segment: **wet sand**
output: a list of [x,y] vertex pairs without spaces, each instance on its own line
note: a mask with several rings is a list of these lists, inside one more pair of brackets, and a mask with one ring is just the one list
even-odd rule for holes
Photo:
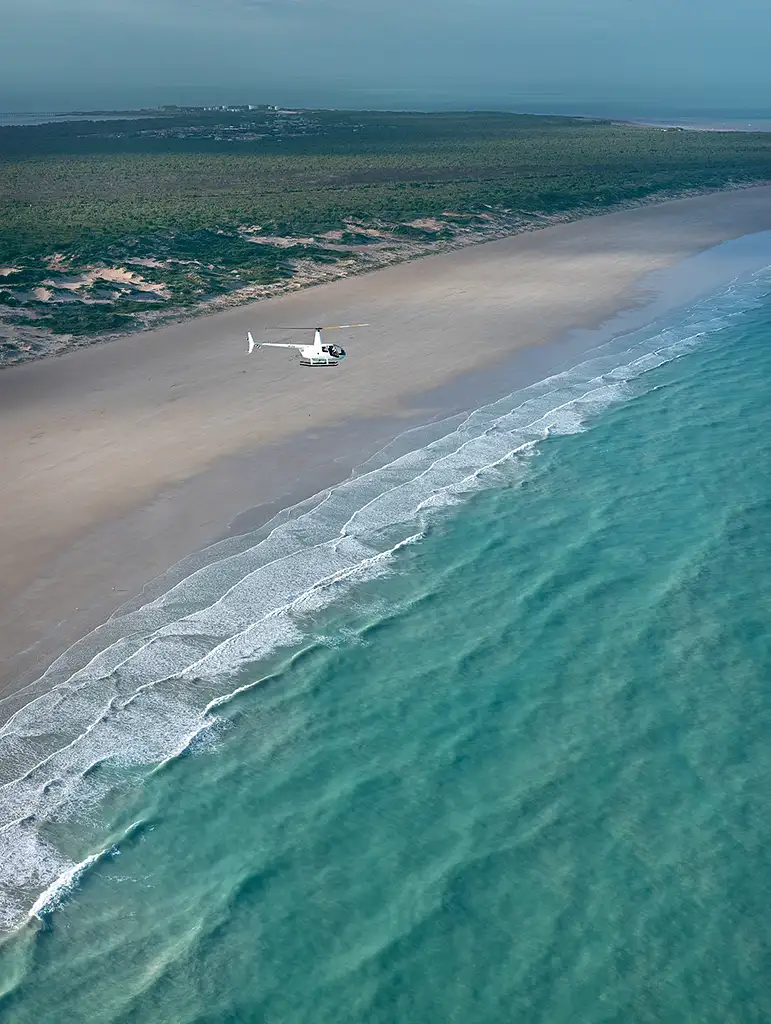
[[[765,186],[686,199],[588,219],[424,259],[3,371],[0,375],[2,514],[0,529],[0,693],[26,683],[52,659],[178,559],[226,533],[235,518],[250,508],[249,522],[340,479],[404,427],[478,403],[481,392],[505,394],[502,372],[516,353],[557,344],[573,329],[596,327],[621,310],[644,303],[640,279],[722,241],[771,228],[771,187]],[[339,322],[370,321],[371,328],[339,336],[349,358],[336,369],[302,369],[290,352],[266,349],[246,358],[245,331],[250,328],[260,340],[267,325]],[[278,332],[270,340],[298,340]]]

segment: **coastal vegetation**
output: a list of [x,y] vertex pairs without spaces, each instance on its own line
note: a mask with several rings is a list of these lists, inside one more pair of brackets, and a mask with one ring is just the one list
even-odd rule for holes
[[771,178],[771,134],[678,132],[592,120],[493,113],[443,114],[261,110],[173,110],[115,120],[56,121],[50,124],[0,128],[0,362],[26,358],[94,337],[133,329],[187,313],[201,303],[218,304],[259,297],[426,252],[659,197],[748,184]]

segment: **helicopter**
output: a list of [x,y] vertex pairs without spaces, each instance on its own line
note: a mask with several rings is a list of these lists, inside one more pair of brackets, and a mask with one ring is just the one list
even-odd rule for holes
[[344,325],[330,325],[323,327],[285,327],[267,328],[275,330],[293,330],[314,331],[314,341],[312,345],[285,343],[255,343],[251,332],[247,332],[248,354],[252,353],[255,348],[269,347],[290,348],[298,349],[300,353],[299,365],[304,366],[336,366],[346,355],[345,349],[341,346],[333,344],[322,344],[322,331],[337,329],[349,329],[370,326],[366,324],[346,324]]

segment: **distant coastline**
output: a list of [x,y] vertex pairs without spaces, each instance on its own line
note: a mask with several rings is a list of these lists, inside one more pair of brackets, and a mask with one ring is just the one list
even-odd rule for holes
[[613,119],[615,123],[665,129],[679,129],[689,131],[714,132],[765,133],[771,132],[771,115],[766,117],[730,118],[702,118],[644,119]]
[[133,120],[144,117],[157,117],[159,112],[143,111],[117,111],[115,112],[65,112],[21,113],[0,113],[0,127],[24,127],[59,122],[94,121]]
[[[551,116],[647,127],[679,127],[699,131],[720,131],[771,132],[771,110],[725,110],[688,112],[683,110],[633,113],[621,107],[615,110],[608,105],[592,110],[590,103],[585,109],[555,101],[553,108],[541,103],[536,108],[524,101],[513,106],[469,104],[450,107],[413,107],[379,103],[368,109],[387,111],[399,111],[420,110],[424,112],[477,112],[493,110],[537,117]],[[19,126],[82,120],[131,120],[149,117],[170,116],[187,111],[279,109],[298,106],[290,103],[230,104],[163,104],[153,107],[102,109],[36,110],[0,111],[0,126]],[[321,109],[329,111],[354,108],[322,105]]]

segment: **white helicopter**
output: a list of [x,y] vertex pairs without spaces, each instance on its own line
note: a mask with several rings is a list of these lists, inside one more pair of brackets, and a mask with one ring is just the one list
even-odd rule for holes
[[269,347],[290,348],[298,349],[300,353],[300,366],[336,366],[346,355],[345,349],[340,346],[332,344],[322,344],[322,331],[336,329],[349,329],[370,326],[366,324],[348,324],[346,325],[331,325],[313,328],[305,327],[288,327],[272,328],[276,330],[314,330],[314,341],[312,345],[284,343],[255,343],[251,332],[247,332],[248,354],[252,353],[255,348]]

